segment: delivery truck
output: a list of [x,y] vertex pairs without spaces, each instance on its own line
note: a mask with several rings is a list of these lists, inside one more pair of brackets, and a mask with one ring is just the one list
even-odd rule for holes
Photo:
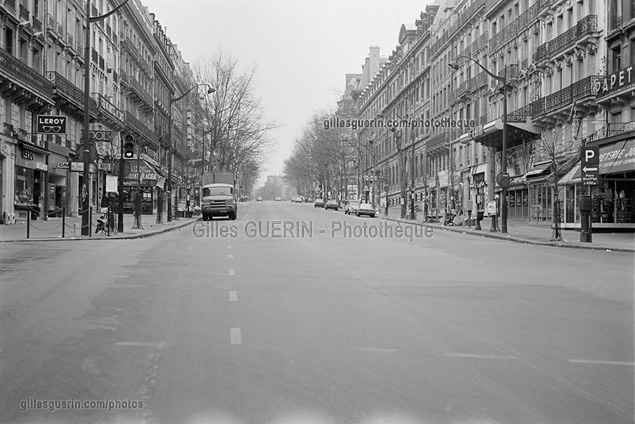
[[209,173],[203,175],[202,182],[201,210],[203,221],[211,220],[215,216],[227,216],[230,220],[235,220],[237,216],[237,210],[238,204],[235,189],[235,183],[233,173]]

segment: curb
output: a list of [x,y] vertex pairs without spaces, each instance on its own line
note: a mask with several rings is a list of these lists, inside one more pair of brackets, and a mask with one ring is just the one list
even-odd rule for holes
[[572,244],[569,242],[562,242],[540,241],[511,236],[506,236],[484,232],[469,231],[464,229],[459,229],[460,227],[430,225],[422,222],[415,222],[405,219],[381,216],[381,219],[413,225],[419,225],[425,227],[475,236],[501,240],[524,244],[529,244],[541,246],[595,250],[626,252],[635,252],[635,249],[621,248],[613,248],[589,245],[584,245]]
[[64,241],[88,241],[111,240],[125,240],[145,238],[183,228],[198,221],[195,219],[187,222],[181,223],[167,228],[150,230],[146,233],[142,233],[126,235],[118,235],[107,237],[67,237],[63,238],[59,237],[55,238],[30,238],[6,240],[0,240],[0,243],[29,242],[41,242]]

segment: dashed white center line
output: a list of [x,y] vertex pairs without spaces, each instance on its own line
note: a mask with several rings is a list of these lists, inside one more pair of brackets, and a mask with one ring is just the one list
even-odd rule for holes
[[229,275],[231,276],[235,275],[235,269],[229,269]]
[[230,331],[230,335],[231,345],[238,345],[242,344],[241,337],[241,332],[240,328],[231,328]]
[[231,249],[231,246],[227,246],[227,249]]
[[230,291],[229,294],[229,301],[237,301],[237,291]]
[[478,354],[458,353],[447,353],[443,356],[450,357],[472,358],[479,359],[518,359],[518,357],[511,355],[488,355]]
[[233,254],[228,254],[228,258],[231,259],[233,259]]
[[570,359],[569,362],[572,363],[586,364],[609,365],[614,365],[631,366],[631,367],[635,366],[634,362],[617,361],[595,360],[584,360]]

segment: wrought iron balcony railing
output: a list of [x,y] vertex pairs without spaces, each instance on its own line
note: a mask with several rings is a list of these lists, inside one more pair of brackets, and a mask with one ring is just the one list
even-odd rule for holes
[[34,70],[9,53],[2,49],[0,49],[0,73],[4,74],[10,79],[18,82],[26,88],[35,90],[42,95],[46,96],[50,99],[52,99],[53,93],[53,85],[45,77]]
[[584,36],[598,31],[598,19],[597,15],[588,15],[577,23],[577,25],[564,32],[552,40],[545,43],[539,46],[533,56],[534,62],[539,62],[542,60],[547,59],[560,52],[572,47]]

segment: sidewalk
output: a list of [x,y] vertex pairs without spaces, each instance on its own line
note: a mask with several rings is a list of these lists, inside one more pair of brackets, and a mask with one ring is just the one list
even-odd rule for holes
[[39,241],[82,240],[123,239],[133,239],[146,237],[174,230],[192,224],[198,218],[182,218],[174,219],[168,223],[166,214],[163,215],[163,224],[156,224],[156,215],[141,215],[143,229],[132,229],[135,217],[131,214],[124,214],[124,232],[108,236],[102,233],[95,234],[95,227],[98,214],[92,214],[92,228],[90,236],[81,236],[81,217],[66,217],[64,228],[64,238],[62,238],[63,218],[50,218],[46,220],[30,220],[29,238],[27,240],[27,222],[19,222],[14,225],[0,225],[0,242]]
[[[415,223],[436,229],[457,232],[477,236],[508,240],[514,242],[539,245],[587,249],[635,252],[635,233],[592,233],[592,243],[580,242],[580,232],[575,230],[561,230],[562,241],[550,241],[552,230],[550,225],[532,223],[525,221],[514,221],[508,220],[507,234],[490,231],[491,225],[491,218],[485,218],[481,223],[481,230],[474,230],[474,226],[444,226],[439,223],[432,223],[422,222],[423,213],[418,212],[416,221],[398,218],[400,214],[400,208],[389,208],[389,216],[379,215],[384,219],[398,222]],[[498,223],[500,231],[500,217]]]

